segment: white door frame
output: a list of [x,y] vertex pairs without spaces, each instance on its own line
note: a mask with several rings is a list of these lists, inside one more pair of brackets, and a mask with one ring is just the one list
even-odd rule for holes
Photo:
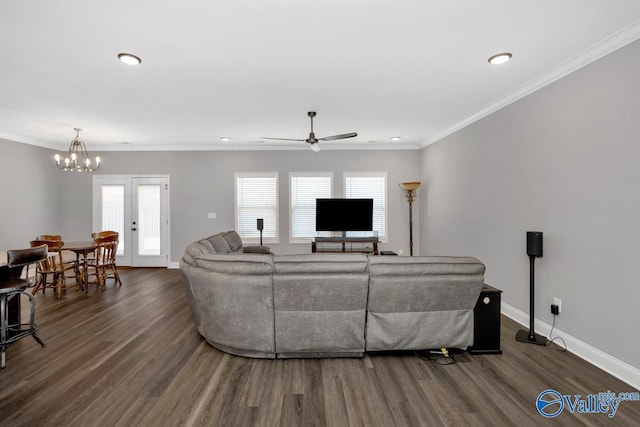
[[[170,194],[169,175],[93,175],[93,200],[92,204],[93,230],[99,232],[102,228],[102,216],[101,189],[102,185],[123,185],[125,189],[125,204],[123,237],[125,254],[117,257],[117,264],[125,266],[152,266],[167,267],[169,263],[170,243]],[[151,180],[159,180],[165,186],[161,203],[161,256],[148,257],[149,261],[145,262],[144,256],[135,256],[133,248],[132,224],[133,200],[133,189],[137,181],[144,185],[145,181],[149,182]]]

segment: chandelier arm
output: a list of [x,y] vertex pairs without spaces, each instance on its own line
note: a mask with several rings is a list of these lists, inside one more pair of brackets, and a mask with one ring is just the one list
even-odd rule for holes
[[79,139],[79,132],[82,130],[78,128],[74,128],[77,134],[75,138],[71,141],[68,152],[68,156],[64,160],[64,164],[62,164],[59,154],[55,156],[57,168],[67,171],[86,171],[91,172],[100,168],[100,162],[97,156],[95,166],[93,165],[84,141]]

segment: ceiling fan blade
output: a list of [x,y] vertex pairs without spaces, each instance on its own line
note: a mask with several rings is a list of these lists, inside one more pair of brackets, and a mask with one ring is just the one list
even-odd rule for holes
[[294,139],[284,138],[266,137],[262,137],[262,139],[276,140],[291,141],[303,142],[306,140],[304,139]]
[[320,150],[320,148],[318,144],[316,143],[309,143],[311,150],[315,152],[319,152]]
[[330,136],[319,138],[317,139],[320,141],[326,141],[344,139],[355,137],[358,135],[355,131],[351,133],[343,134]]

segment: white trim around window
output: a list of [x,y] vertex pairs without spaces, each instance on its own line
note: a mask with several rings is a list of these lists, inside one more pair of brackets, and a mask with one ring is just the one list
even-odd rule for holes
[[279,214],[278,209],[278,172],[235,172],[235,228],[245,244],[249,243],[254,244],[260,241],[260,233],[257,229],[257,219],[261,217],[264,221],[263,243],[279,244],[278,221]]

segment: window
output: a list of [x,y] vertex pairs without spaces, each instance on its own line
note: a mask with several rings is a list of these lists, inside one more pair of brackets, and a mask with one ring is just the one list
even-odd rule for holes
[[278,172],[269,173],[235,173],[236,191],[236,230],[244,241],[250,243],[258,243],[260,234],[257,228],[257,218],[264,218],[263,243],[278,243]]
[[290,243],[306,243],[311,241],[316,235],[315,227],[316,207],[316,198],[332,198],[332,173],[306,173],[292,172],[290,175]]
[[[378,236],[381,241],[387,241],[386,228],[386,172],[360,172],[356,173],[344,172],[344,190],[345,198],[371,198],[374,200],[373,213],[373,231],[378,233]],[[367,236],[370,232],[348,232],[347,236]]]

